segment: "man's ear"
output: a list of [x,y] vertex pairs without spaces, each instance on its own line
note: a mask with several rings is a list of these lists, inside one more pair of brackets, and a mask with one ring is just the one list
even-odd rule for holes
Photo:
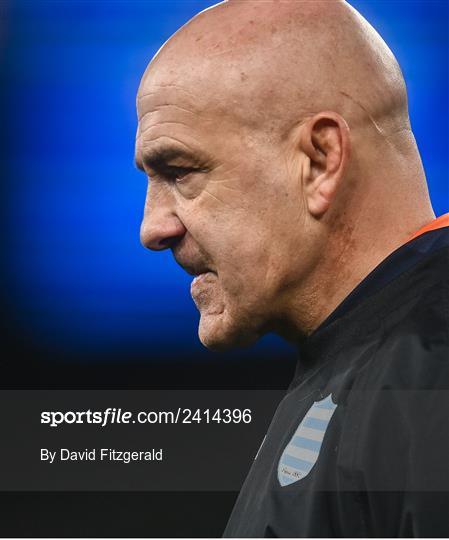
[[305,197],[309,211],[314,217],[319,218],[327,211],[335,195],[343,177],[350,154],[350,144],[349,127],[343,118],[335,112],[327,111],[318,114],[309,119],[301,126],[300,145],[301,150],[309,161],[308,166],[303,169],[307,177],[303,178],[305,193]]

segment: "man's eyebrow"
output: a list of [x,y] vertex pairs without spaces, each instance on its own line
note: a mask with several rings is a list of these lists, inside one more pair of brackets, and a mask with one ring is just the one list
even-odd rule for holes
[[144,172],[145,172],[144,164],[145,165],[150,168],[157,169],[158,167],[166,165],[171,160],[178,158],[184,158],[196,163],[199,161],[198,156],[194,155],[193,152],[178,146],[166,146],[164,147],[158,147],[151,149],[143,150],[140,155],[135,155],[135,164],[136,168]]

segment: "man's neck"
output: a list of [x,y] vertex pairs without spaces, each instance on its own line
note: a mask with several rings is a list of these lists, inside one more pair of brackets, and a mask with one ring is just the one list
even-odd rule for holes
[[321,324],[344,300],[377,266],[393,252],[409,240],[416,231],[430,222],[434,219],[433,211],[414,217],[408,216],[399,222],[393,223],[388,227],[383,226],[375,230],[368,231],[366,227],[348,226],[343,228],[346,234],[334,237],[328,242],[329,248],[325,252],[316,271],[312,273],[307,285],[297,297],[302,299],[293,310],[295,320],[296,336],[307,336],[314,332]]

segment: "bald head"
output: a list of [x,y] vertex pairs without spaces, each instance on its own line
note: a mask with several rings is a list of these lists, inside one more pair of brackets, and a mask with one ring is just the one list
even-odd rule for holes
[[351,128],[367,121],[384,136],[396,130],[409,128],[405,86],[400,69],[392,53],[378,34],[348,3],[339,1],[321,1],[231,0],[217,5],[201,13],[178,31],[160,51],[148,68],[142,81],[141,94],[148,86],[177,84],[192,92],[194,99],[201,99],[203,108],[226,108],[244,122],[285,132],[301,119],[324,110],[333,110],[343,115]]
[[136,163],[150,178],[141,235],[143,244],[152,249],[171,248],[178,263],[195,276],[191,293],[201,313],[200,337],[207,346],[220,347],[249,342],[270,330],[290,336],[311,332],[366,274],[411,233],[433,217],[419,154],[410,128],[405,85],[398,63],[380,36],[350,5],[343,1],[261,0],[228,0],[201,13],[180,29],[161,49],[146,69],[137,97],[139,123],[136,140]]

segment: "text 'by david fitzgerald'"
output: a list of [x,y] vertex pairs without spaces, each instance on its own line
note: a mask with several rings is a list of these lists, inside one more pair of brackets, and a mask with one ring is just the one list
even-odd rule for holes
[[119,462],[127,464],[133,462],[144,462],[163,461],[163,449],[151,449],[135,451],[127,450],[120,450],[108,448],[95,448],[80,450],[73,450],[66,448],[62,448],[55,450],[40,448],[40,460],[47,463],[52,464],[56,462],[83,462],[102,461]]

